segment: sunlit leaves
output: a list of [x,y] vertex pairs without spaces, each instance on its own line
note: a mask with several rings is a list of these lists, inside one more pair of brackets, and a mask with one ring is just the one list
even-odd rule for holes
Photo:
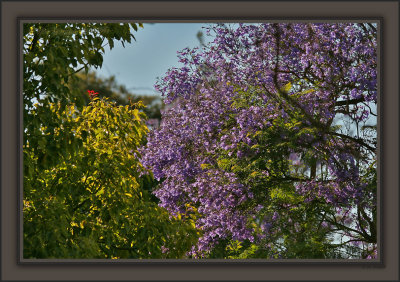
[[[139,176],[144,170],[138,159],[139,154],[137,148],[143,144],[148,130],[144,122],[144,114],[139,111],[140,103],[129,106],[118,106],[104,99],[94,98],[89,106],[80,111],[73,105],[63,107],[59,104],[50,104],[53,125],[52,132],[59,133],[46,135],[46,139],[38,139],[41,146],[37,149],[25,147],[25,165],[32,171],[24,176],[24,256],[42,258],[56,257],[61,258],[152,258],[173,257],[178,258],[184,256],[198,236],[190,221],[184,222],[179,218],[171,218],[163,208],[158,207],[147,190],[142,186],[148,176]],[[39,166],[35,154],[39,151],[51,160]],[[47,139],[57,150],[57,155],[43,144]],[[162,251],[162,247],[170,249],[168,253]]]

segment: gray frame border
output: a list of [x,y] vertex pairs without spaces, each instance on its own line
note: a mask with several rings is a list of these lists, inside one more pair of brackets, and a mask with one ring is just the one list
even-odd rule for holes
[[[271,272],[267,270],[272,270],[271,267],[268,267],[264,264],[264,266],[256,265],[243,265],[245,263],[241,262],[241,264],[237,264],[229,266],[229,265],[226,265],[226,261],[224,261],[224,265],[185,265],[183,266],[172,265],[170,263],[166,269],[166,265],[163,266],[150,265],[142,265],[138,266],[130,265],[130,268],[139,270],[139,268],[147,269],[148,271],[145,271],[146,274],[149,274],[157,268],[165,273],[160,275],[159,276],[161,279],[165,279],[167,277],[171,279],[171,277],[175,277],[174,280],[181,279],[183,276],[176,276],[176,274],[171,273],[171,270],[174,269],[175,271],[186,272],[188,271],[193,271],[199,274],[199,270],[201,274],[196,277],[196,274],[194,275],[195,277],[204,279],[207,276],[207,279],[203,280],[212,281],[208,279],[221,279],[222,278],[224,281],[234,280],[239,281],[236,279],[245,279],[240,281],[249,281],[247,276],[237,275],[237,271],[235,271],[235,268],[244,270],[246,268],[246,272],[251,275],[251,279],[255,279],[254,281],[268,278],[270,277],[268,273]],[[5,76],[4,71],[6,68],[3,67],[3,62],[6,61],[4,65],[10,67],[10,61],[13,61],[13,57],[11,55],[10,58],[5,58],[5,56],[2,54],[2,72],[1,73],[1,81],[6,83],[0,85],[2,87],[2,95],[1,98],[1,136],[3,137],[1,139],[2,140],[1,146],[2,146],[1,155],[2,156],[1,176],[7,176],[5,181],[3,177],[2,180],[2,205],[1,210],[2,222],[1,222],[2,225],[1,234],[1,251],[4,251],[4,249],[8,249],[9,252],[13,248],[3,243],[5,243],[3,232],[7,230],[3,228],[3,225],[7,226],[9,228],[11,226],[12,229],[13,224],[10,225],[9,221],[7,224],[4,224],[4,219],[6,218],[4,211],[7,211],[7,208],[10,208],[14,204],[6,200],[10,200],[7,198],[4,200],[3,195],[6,194],[4,188],[9,185],[10,182],[10,175],[3,173],[7,171],[14,170],[12,169],[12,163],[15,163],[15,160],[9,157],[15,152],[11,149],[16,147],[11,147],[10,143],[7,144],[7,148],[9,151],[3,149],[6,149],[6,146],[3,146],[5,142],[4,140],[7,139],[8,142],[11,140],[18,141],[18,140],[15,140],[15,136],[10,138],[8,133],[9,131],[6,131],[5,128],[10,129],[9,126],[7,127],[8,123],[13,122],[13,115],[10,115],[11,112],[16,112],[17,108],[7,107],[7,104],[5,106],[3,102],[4,98],[6,97],[4,89],[10,90],[10,84],[15,86],[15,83],[13,83],[14,79],[10,80],[3,79],[3,75]],[[35,273],[35,277],[38,277],[37,275],[40,274],[40,270],[59,270],[61,273],[55,275],[61,275],[64,278],[68,276],[70,277],[71,275],[66,275],[68,271],[66,271],[67,269],[73,269],[81,274],[77,275],[80,277],[78,279],[84,278],[84,275],[82,268],[86,268],[86,270],[89,270],[89,277],[93,277],[96,271],[100,273],[104,271],[101,271],[101,268],[107,268],[110,272],[113,272],[111,270],[115,268],[116,270],[120,270],[126,274],[126,271],[122,271],[128,269],[120,265],[118,267],[117,265],[107,266],[107,265],[101,265],[100,267],[96,267],[94,265],[71,266],[71,265],[63,267],[53,265],[52,266],[39,266],[39,265],[14,265],[18,267],[13,267],[13,269],[19,269],[20,273],[16,275],[16,273],[13,273],[14,276],[11,275],[10,269],[7,269],[4,266],[8,265],[8,266],[13,265],[9,263],[9,260],[6,261],[4,260],[5,257],[2,252],[0,270],[3,272],[1,273],[0,279],[7,278],[10,279],[10,276],[12,281],[21,279],[27,279],[22,277],[27,277],[29,279],[33,278],[36,281],[38,278],[33,278],[32,275],[25,275],[20,272],[31,272],[31,274]],[[348,263],[346,265],[341,265],[342,271],[349,272],[347,270],[354,270],[356,269],[365,273],[369,273],[367,275],[364,275],[364,279],[361,278],[361,281],[371,280],[379,280],[383,278],[381,275],[377,276],[374,274],[374,272],[380,272],[380,274],[383,274],[382,271],[374,271],[379,269],[380,270],[387,270],[387,268],[391,268],[392,271],[389,276],[392,278],[389,278],[389,280],[386,279],[385,281],[395,281],[393,278],[395,277],[396,281],[398,281],[398,248],[396,248],[397,256],[392,257],[391,259],[395,258],[395,265],[397,261],[397,271],[393,271],[393,261],[386,259],[386,253],[391,253],[385,250],[385,265],[379,264],[379,268],[376,268],[378,265],[373,265],[354,266]],[[45,12],[38,13],[37,8],[34,13],[25,7],[23,7],[21,5],[23,3],[24,5],[33,3],[34,5],[41,6],[42,8],[45,6],[53,6],[53,11],[54,11],[54,6],[57,6],[60,3],[61,6],[64,3],[60,2],[56,4],[54,3],[49,4],[47,1],[38,2],[37,1],[26,1],[26,2],[21,1],[12,1],[18,3],[19,2],[20,6],[18,9],[20,14],[28,14],[30,13],[36,15],[41,15],[41,13],[47,14],[51,9],[49,9]],[[303,276],[293,275],[292,276],[296,278],[301,277],[303,280],[304,278],[307,279],[308,276],[310,280],[310,275],[305,274],[304,271],[300,271],[300,269],[294,266],[300,266],[299,263],[289,264],[294,267],[289,267],[289,265],[285,263],[283,266],[282,264],[276,264],[275,262],[273,266],[274,268],[280,269],[281,267],[285,267],[280,271],[287,272],[288,269],[297,270],[298,273],[303,273]],[[302,3],[304,6],[310,7],[310,4],[313,6],[313,10],[308,11],[308,13],[315,14],[318,9],[315,9],[315,5],[321,7],[324,6],[325,3],[329,3],[326,5],[328,6],[334,2],[325,2],[323,5],[322,3],[317,3],[317,1],[310,1],[308,2],[305,1],[293,1],[289,3],[285,1],[280,2],[286,2],[281,4],[289,4],[296,6],[295,4]],[[390,105],[388,100],[392,100],[393,103],[393,96],[399,92],[396,92],[396,87],[398,87],[398,81],[396,86],[393,79],[394,76],[392,72],[392,80],[391,83],[385,83],[385,89],[389,89],[386,84],[391,87],[394,87],[395,90],[391,90],[392,93],[384,93],[389,95],[389,97],[385,97],[385,103],[380,103],[379,110],[383,113],[383,104]],[[395,134],[394,139],[394,142],[391,143],[391,145],[397,145],[397,146],[391,146],[390,152],[393,152],[392,154],[385,151],[387,153],[386,158],[394,154],[394,151],[398,152],[398,122],[400,121],[398,119],[395,119],[394,124],[397,122],[397,128],[394,128],[394,131],[391,132]],[[3,39],[4,30],[4,10],[8,10],[3,8],[7,6],[13,6],[13,5],[5,5],[10,4],[11,1],[1,1],[2,27],[1,47],[3,47],[3,42],[7,42]],[[395,9],[394,11],[391,11],[396,13],[397,18],[394,19],[397,21],[398,26],[399,6],[398,1],[376,1],[375,5],[379,5],[382,3],[389,4],[393,4],[393,2],[397,2],[397,7],[393,5],[392,9]],[[281,3],[274,2],[271,1],[253,1],[251,6],[256,6],[261,3],[270,7],[275,6],[279,6]],[[243,11],[237,10],[237,5],[239,2],[238,1],[218,1],[219,4],[223,3],[224,5],[228,4],[234,6],[236,5],[236,13],[243,13]],[[158,5],[157,6],[163,6],[164,3],[168,2],[168,4],[172,4],[176,8],[182,5],[181,1],[163,1],[164,3],[156,2]],[[372,3],[371,1],[353,1],[353,2],[349,2],[358,6],[359,6],[357,12],[354,9],[353,11],[360,14],[361,6],[362,4]],[[333,269],[339,269],[339,267],[336,267],[337,265],[334,267],[331,264],[328,268],[325,265],[318,270],[325,271],[325,273],[332,272]],[[398,173],[398,157],[400,156],[396,154],[397,160],[391,163],[391,166],[385,165],[385,170],[387,167],[388,169],[392,168],[396,169]],[[309,267],[309,265],[304,265],[304,260],[301,261],[300,264],[302,265],[302,268],[307,268],[308,270],[313,269],[314,273],[317,270],[318,267]],[[199,2],[184,3],[183,6],[185,6],[183,10],[190,11],[189,14],[192,13],[196,14],[196,12],[188,10],[188,5],[199,3]],[[54,276],[53,272],[50,278],[48,275],[38,275],[42,277],[42,279],[46,280],[50,279],[55,280],[55,278],[60,276]],[[376,6],[376,11],[374,11],[374,15],[372,16],[381,16],[382,13],[382,9],[380,9],[380,6]],[[379,147],[380,156],[383,156],[383,147],[385,147],[387,144],[386,140],[385,142],[380,142],[381,146]],[[214,3],[211,3],[209,1],[202,1],[200,2],[203,5],[208,7],[215,6]],[[393,62],[390,71],[398,74],[398,60],[394,62],[397,63],[397,66],[393,67]],[[104,276],[97,276],[99,280],[91,280],[91,281],[106,281],[104,279],[109,279],[110,276],[106,275],[107,277]],[[393,40],[390,41],[393,43],[394,41],[395,46],[397,44],[397,54],[394,54],[392,52],[391,57],[393,54],[398,59],[398,32],[397,32],[397,42]],[[336,5],[343,6],[343,7],[349,4],[341,1],[335,1]],[[131,3],[128,3],[135,7],[140,3],[139,1],[129,1]],[[86,17],[88,20],[104,19],[104,17]],[[398,176],[395,181],[395,185],[391,184],[391,186],[395,186],[390,189],[398,188]],[[211,274],[212,276],[204,275],[203,272],[208,270],[214,272]],[[179,17],[179,19],[186,19],[186,20],[193,19],[195,17],[189,16],[188,18],[186,15],[185,17]],[[118,3],[125,7],[128,1],[122,1]],[[398,241],[391,242],[391,246],[396,247],[394,245],[398,246]],[[393,227],[398,227],[398,217],[397,217],[397,223],[392,221],[389,222],[394,223]],[[396,208],[399,208],[392,205],[392,209],[390,210],[392,213],[396,211]],[[93,14],[99,13],[100,9],[97,7],[92,10],[96,11]],[[296,13],[295,8],[289,9],[289,13]],[[385,21],[385,30],[388,25],[386,23],[387,23],[385,15],[382,15]],[[382,176],[385,173],[382,171],[382,166],[379,167],[379,171]],[[76,5],[76,1],[73,0],[70,1],[70,5]],[[8,71],[11,71],[11,76],[15,67],[8,68]],[[7,161],[7,167],[4,166],[5,161],[3,161],[3,157],[6,156],[5,160]],[[139,17],[135,17],[135,19],[140,19],[140,13],[143,13],[143,9],[142,12],[137,12]],[[379,132],[383,136],[383,133],[382,127],[380,127]],[[241,3],[242,6],[247,5],[249,7],[249,2],[246,3]],[[257,12],[256,8],[253,8],[253,15]],[[91,3],[92,4],[94,1],[86,1],[85,4]],[[118,17],[118,21],[123,20],[124,17]],[[107,14],[107,12],[110,12],[111,10],[102,10],[106,12],[102,12]],[[249,9],[244,9],[245,13],[249,13]],[[357,278],[363,277],[363,275],[353,276]],[[395,197],[395,200],[397,200],[397,206],[399,202],[398,197]],[[221,17],[211,17],[214,19],[221,19]],[[330,17],[321,17],[319,19],[326,19]],[[393,191],[385,191],[385,195]],[[124,280],[119,280],[119,281],[127,281],[129,278],[125,278]],[[96,4],[103,2],[103,1],[96,1]],[[170,17],[170,19],[177,19],[177,17]],[[394,232],[397,232],[397,235],[399,234],[398,228]],[[380,81],[382,82],[384,78],[381,76]],[[139,279],[144,279],[145,276],[139,277]],[[113,278],[110,279],[110,281],[117,281]],[[84,9],[87,12],[88,10],[88,6]],[[232,17],[231,15],[230,18],[241,18],[241,17]],[[152,8],[154,10],[156,6],[152,5]],[[393,24],[393,12],[391,20]],[[167,19],[166,16],[162,16],[163,19]],[[386,125],[386,121],[390,119],[385,118],[385,124]],[[156,4],[153,1],[148,1],[148,2],[153,2],[151,4]],[[387,60],[388,56],[385,55],[385,60]],[[149,277],[148,279],[151,279],[151,281],[156,281]],[[379,55],[382,58],[383,52]],[[160,12],[161,9],[156,12],[156,14]],[[284,17],[286,21],[289,17]],[[148,16],[142,18],[151,18]],[[205,17],[199,17],[204,20]],[[397,193],[391,193],[392,196]],[[389,216],[389,213],[386,212],[386,215]],[[190,280],[190,278],[186,278],[185,280]],[[274,19],[280,18],[275,16]],[[13,39],[8,36],[9,40]],[[385,64],[385,70],[387,69],[386,64]],[[113,4],[113,8],[115,8],[115,4]],[[79,17],[80,19],[84,19],[83,17]],[[19,5],[14,5],[14,8]],[[123,10],[120,9],[120,14],[121,10],[123,14]],[[12,29],[12,26],[7,26]],[[387,183],[386,178],[385,178],[385,183]],[[385,224],[386,228],[389,225]],[[382,198],[385,196],[381,194]],[[11,255],[13,258],[15,254]],[[284,280],[289,281],[283,277]],[[17,167],[15,164],[14,169]],[[232,13],[232,10],[228,11]],[[385,71],[385,74],[389,72]],[[398,106],[398,103],[396,103],[396,106]],[[4,137],[8,137],[3,140]],[[10,190],[14,190],[11,187]],[[393,232],[393,229],[389,230]],[[383,240],[380,240],[381,244]],[[172,261],[168,260],[168,263]],[[150,275],[152,278],[154,275]],[[190,277],[194,277],[191,274]],[[282,275],[287,277],[288,275]],[[277,279],[283,281],[280,278]],[[77,280],[71,280],[71,281],[77,281]],[[14,74],[18,73],[15,71]],[[382,246],[380,249],[383,250]],[[172,9],[169,11],[171,13]],[[254,16],[249,17],[254,18]],[[2,48],[2,53],[4,49]],[[143,275],[143,270],[141,275]],[[146,6],[146,3],[143,6]],[[258,14],[261,13],[258,11]],[[209,14],[210,12],[205,13]],[[264,20],[266,17],[263,17]],[[390,125],[393,127],[393,124]],[[228,277],[228,280],[225,279]],[[39,277],[39,280],[42,281]],[[149,10],[147,10],[147,14]],[[215,15],[215,11],[213,11]],[[383,83],[381,85],[383,87]],[[379,157],[383,159],[383,157]],[[17,169],[17,173],[19,170]],[[383,209],[381,213],[382,215]],[[87,274],[88,271],[85,272]],[[51,274],[49,272],[47,274]],[[321,280],[317,278],[317,280]],[[222,6],[224,8],[225,6]],[[203,22],[205,21],[201,20]],[[7,75],[10,75],[9,73]],[[384,108],[387,109],[387,107]],[[167,276],[165,274],[167,273]],[[342,281],[343,279],[340,279]]]

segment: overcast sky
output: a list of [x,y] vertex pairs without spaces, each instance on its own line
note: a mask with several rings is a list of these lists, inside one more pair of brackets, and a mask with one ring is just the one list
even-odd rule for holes
[[129,44],[125,44],[125,49],[120,42],[111,50],[107,48],[104,56],[104,60],[102,68],[97,70],[98,75],[106,77],[115,75],[117,82],[124,85],[129,89],[131,93],[144,94],[155,94],[154,85],[156,81],[157,77],[162,77],[169,68],[180,65],[177,58],[177,52],[187,47],[199,47],[200,43],[196,36],[198,32],[202,30],[205,37],[205,30],[201,28],[209,24],[193,23],[164,23],[148,24],[144,23],[144,28],[140,28],[134,33],[136,40]]

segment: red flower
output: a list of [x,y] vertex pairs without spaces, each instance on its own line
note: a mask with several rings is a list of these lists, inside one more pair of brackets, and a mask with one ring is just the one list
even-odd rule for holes
[[94,91],[95,90],[87,90],[88,93],[90,98],[91,99],[95,98],[99,93]]

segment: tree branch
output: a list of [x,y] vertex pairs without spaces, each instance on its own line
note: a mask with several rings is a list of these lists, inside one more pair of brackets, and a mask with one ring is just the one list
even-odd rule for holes
[[377,149],[369,145],[362,141],[362,139],[355,138],[350,136],[335,132],[328,132],[328,134],[337,136],[351,140],[356,143],[363,146],[373,152],[377,151],[375,150]]
[[363,102],[366,100],[363,98],[359,98],[357,99],[356,99],[340,101],[335,102],[335,105],[333,106],[337,106],[352,105],[357,104],[361,102]]

